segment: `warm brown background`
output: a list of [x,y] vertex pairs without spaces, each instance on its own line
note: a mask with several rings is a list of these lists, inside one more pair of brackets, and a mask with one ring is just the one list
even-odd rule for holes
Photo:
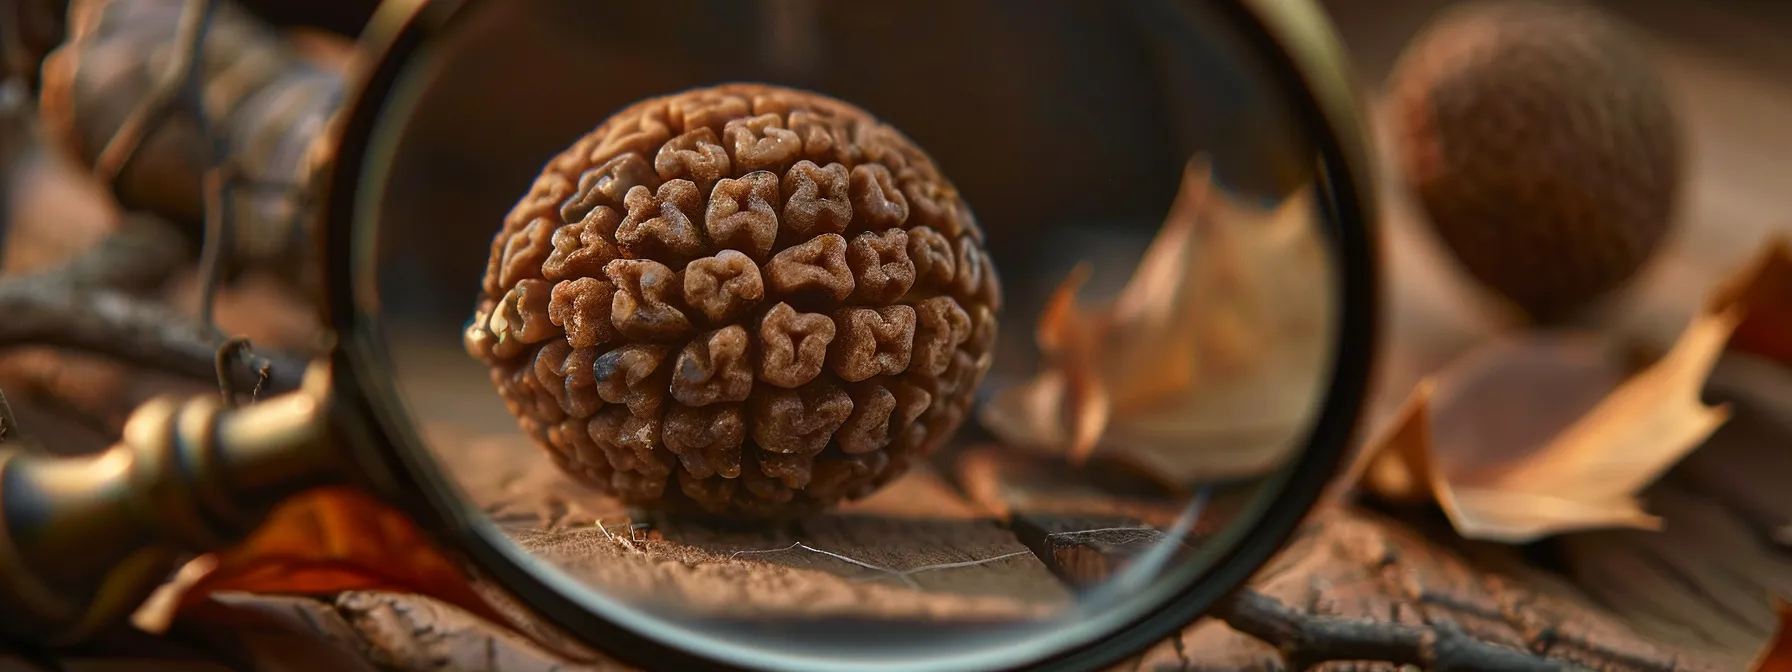
[[[1773,230],[1792,231],[1792,178],[1787,177],[1792,148],[1792,9],[1765,2],[1689,3],[1666,0],[1615,0],[1607,2],[1646,27],[1692,128],[1693,162],[1679,231],[1669,251],[1631,293],[1614,301],[1605,320],[1664,343],[1672,337],[1704,289]],[[1288,555],[1260,577],[1261,590],[1318,613],[1400,620],[1403,607],[1453,619],[1492,641],[1533,642],[1533,627],[1566,626],[1563,631],[1618,643],[1658,662],[1671,659],[1671,637],[1639,634],[1595,598],[1551,600],[1530,596],[1554,591],[1563,580],[1482,557],[1470,562],[1373,517],[1340,513],[1319,518]],[[220,645],[260,669],[367,669],[371,665],[402,669],[567,669],[552,658],[426,601],[390,595],[352,594],[333,601],[240,598],[231,625],[201,624]],[[1419,373],[1441,362],[1500,321],[1439,257],[1397,189],[1389,186],[1388,218],[1393,318],[1380,401],[1369,415],[1379,418]],[[432,177],[442,196],[427,223],[490,226],[532,173],[541,153],[564,144],[589,117],[565,101],[600,89],[576,80],[544,88],[517,80],[518,94],[484,99],[514,101],[514,114],[539,122],[530,150],[466,173]],[[1354,54],[1366,89],[1372,92],[1405,39],[1442,3],[1436,0],[1335,0],[1327,4]],[[1273,669],[1273,653],[1217,624],[1206,622],[1133,662],[1129,669]],[[46,182],[25,182],[8,205],[57,234],[39,241],[52,247],[72,246],[65,224],[91,214],[42,204],[69,197]],[[1101,178],[1093,165],[1063,172],[1059,189],[1040,189],[1040,200],[988,196],[1012,210],[978,208],[990,220],[1024,223],[1075,192],[1065,186]],[[920,105],[905,119],[899,96],[879,108],[875,87],[844,95],[886,115],[919,137],[933,128],[955,133],[949,118]],[[138,651],[117,648],[67,660],[64,669],[154,669]],[[1070,13],[1055,24],[1019,27],[1044,31],[1084,27],[1111,45],[1126,31],[1111,16]],[[945,60],[1044,78],[1036,63],[1075,60],[1059,52],[999,58]],[[1024,75],[1010,92],[990,93],[971,109],[994,118],[1015,101],[1051,105],[1026,93]],[[191,659],[212,654],[182,649],[159,669],[226,669]],[[669,77],[698,79],[687,55],[662,55]],[[1026,151],[1040,151],[1029,134],[998,135],[1006,125],[976,128]],[[725,32],[751,23],[714,2],[715,7],[716,29]],[[1620,669],[1699,669],[1696,655],[1664,667],[1613,665]],[[1117,143],[1149,157],[1155,144],[1143,136]],[[624,101],[665,87],[604,89]],[[962,186],[992,194],[1017,185],[968,181]],[[1171,183],[1137,187],[1153,200],[1166,198]],[[1554,623],[1499,618],[1523,608]],[[1635,603],[1617,606],[1627,616],[1664,605]],[[0,669],[37,669],[18,658],[0,659]],[[14,269],[30,262],[16,246],[7,252]],[[953,169],[954,176],[1003,174],[1000,170]],[[1171,154],[1158,153],[1146,166],[1173,166]],[[1613,535],[1599,541],[1622,551],[1627,538]],[[1450,598],[1464,607],[1441,607],[1426,598]],[[1398,571],[1393,578],[1378,568],[1391,557]],[[482,193],[477,206],[450,197]],[[1119,47],[1113,58],[1146,56]],[[1593,655],[1565,646],[1559,656]],[[1681,608],[1681,617],[1700,614],[1697,605]],[[478,125],[444,132],[478,134]],[[1026,166],[1045,159],[1022,153]]]

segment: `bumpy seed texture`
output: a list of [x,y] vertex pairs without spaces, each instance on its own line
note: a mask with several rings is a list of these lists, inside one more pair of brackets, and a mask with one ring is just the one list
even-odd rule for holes
[[1682,133],[1663,82],[1637,37],[1599,10],[1579,4],[1508,0],[1460,6],[1436,20],[1408,47],[1389,82],[1389,111],[1407,177],[1438,235],[1472,276],[1542,320],[1565,316],[1623,285],[1650,257],[1668,232],[1682,172]]
[[770,516],[806,513],[873,492],[937,448],[965,418],[975,389],[990,366],[1001,290],[970,209],[927,156],[902,135],[853,106],[815,94],[758,85],[729,85],[646,100],[621,111],[551,161],[496,234],[476,313],[464,334],[467,352],[491,366],[492,380],[522,429],[540,442],[564,471],[629,503],[726,515]]

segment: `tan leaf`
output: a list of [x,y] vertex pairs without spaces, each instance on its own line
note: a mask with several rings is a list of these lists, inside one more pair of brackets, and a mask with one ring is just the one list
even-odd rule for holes
[[1779,292],[1792,287],[1792,264],[1785,245],[1777,243],[1713,297],[1705,312],[1693,319],[1669,353],[1640,373],[1616,383],[1617,356],[1591,340],[1535,333],[1493,343],[1438,373],[1416,389],[1399,415],[1367,443],[1361,468],[1364,483],[1376,494],[1393,499],[1433,498],[1446,513],[1459,534],[1468,538],[1523,543],[1563,532],[1605,528],[1658,528],[1661,520],[1643,509],[1636,495],[1697,448],[1729,417],[1728,405],[1706,405],[1700,397],[1717,358],[1738,342],[1739,325],[1757,329],[1773,328],[1792,300]]
[[1722,663],[1716,669],[1743,670],[1770,640],[1778,619],[1766,595],[1792,595],[1792,557],[1766,533],[1792,519],[1792,501],[1785,497],[1785,483],[1792,479],[1792,454],[1785,449],[1792,436],[1792,371],[1757,356],[1731,351],[1720,359],[1703,388],[1706,399],[1729,403],[1732,417],[1696,450],[1638,496],[1663,523],[1660,530],[1608,529],[1565,534],[1551,540],[1551,569],[1571,581],[1590,598],[1616,612],[1639,635],[1662,646]]
[[1281,465],[1305,428],[1320,389],[1331,337],[1330,268],[1314,222],[1316,207],[1310,186],[1294,193],[1273,209],[1238,202],[1213,182],[1205,158],[1191,160],[1167,220],[1124,288],[1113,300],[1095,308],[1080,307],[1076,296],[1089,272],[1087,263],[1072,271],[1042,313],[1037,336],[1047,364],[1035,378],[1002,390],[983,408],[980,420],[1006,444],[1064,454],[1075,464],[1099,448],[1104,456],[1137,463],[1146,471],[1175,483],[1257,475]]
[[1770,642],[1753,663],[1750,668],[1752,672],[1792,672],[1792,605],[1782,598],[1775,598],[1774,603],[1778,616],[1778,628]]

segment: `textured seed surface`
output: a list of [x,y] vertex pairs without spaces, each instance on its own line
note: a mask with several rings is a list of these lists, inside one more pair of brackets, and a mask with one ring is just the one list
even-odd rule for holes
[[539,441],[563,470],[593,487],[638,505],[752,516],[802,514],[868,494],[937,448],[962,423],[991,358],[1001,291],[971,210],[928,157],[901,134],[851,105],[815,94],[759,85],[729,85],[646,100],[623,110],[551,161],[496,234],[476,313],[464,335],[468,353],[491,366],[493,383],[523,430]]
[[1538,318],[1556,318],[1585,306],[1627,282],[1652,255],[1669,230],[1683,169],[1682,133],[1665,86],[1638,37],[1599,10],[1579,3],[1508,0],[1465,4],[1436,19],[1409,47],[1389,80],[1389,111],[1405,174],[1440,239],[1473,277]]

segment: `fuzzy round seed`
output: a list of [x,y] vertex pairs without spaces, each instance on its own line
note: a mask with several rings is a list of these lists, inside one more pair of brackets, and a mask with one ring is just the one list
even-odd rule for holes
[[1481,1],[1453,8],[1431,24],[1406,50],[1389,81],[1388,111],[1402,169],[1435,233],[1470,275],[1536,318],[1549,321],[1579,311],[1624,285],[1651,258],[1670,229],[1684,167],[1683,133],[1663,82],[1638,36],[1596,7],[1577,2],[1530,0]]

